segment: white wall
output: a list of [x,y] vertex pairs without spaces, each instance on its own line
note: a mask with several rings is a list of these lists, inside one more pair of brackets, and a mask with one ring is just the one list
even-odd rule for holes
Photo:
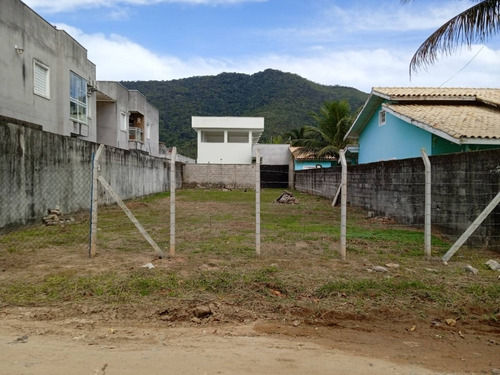
[[252,164],[252,157],[251,152],[252,146],[250,142],[245,144],[241,143],[227,144],[229,143],[202,143],[198,142],[198,154],[197,163],[204,164]]
[[[192,119],[192,127],[197,133],[197,140],[198,151],[197,163],[204,164],[252,164],[252,145],[257,142],[264,129],[264,118],[258,117],[202,117],[194,116]],[[232,132],[244,133],[248,135],[246,143],[231,143],[227,134]],[[204,141],[204,132],[215,132],[219,132],[224,134],[223,140],[219,142],[208,142]]]

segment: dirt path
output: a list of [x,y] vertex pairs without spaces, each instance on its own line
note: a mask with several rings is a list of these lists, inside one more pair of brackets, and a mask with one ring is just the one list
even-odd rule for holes
[[16,323],[3,321],[0,330],[0,361],[2,374],[66,375],[161,374],[193,374],[200,375],[223,374],[360,374],[389,375],[394,374],[429,375],[438,373],[413,365],[396,364],[386,360],[366,357],[323,346],[309,341],[292,338],[277,338],[256,334],[252,326],[208,328],[176,328],[155,330],[143,328],[78,331],[61,329],[53,325],[39,322],[22,327],[15,327]]

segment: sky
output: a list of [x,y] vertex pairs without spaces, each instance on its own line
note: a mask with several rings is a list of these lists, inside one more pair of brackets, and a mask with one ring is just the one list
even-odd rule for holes
[[49,23],[67,32],[88,50],[88,59],[96,64],[97,79],[119,81],[152,80],[169,80],[231,72],[251,74],[270,68],[297,74],[319,84],[349,86],[367,92],[376,86],[430,87],[500,87],[500,33],[485,44],[464,48],[449,56],[440,56],[438,62],[410,76],[408,69],[411,58],[423,41],[442,24],[475,3],[467,0],[415,0],[404,4],[399,0],[159,0],[22,0]]

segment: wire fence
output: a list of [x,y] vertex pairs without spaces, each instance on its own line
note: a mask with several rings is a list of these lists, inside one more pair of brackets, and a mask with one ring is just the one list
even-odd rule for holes
[[46,249],[70,248],[79,251],[85,251],[89,244],[89,218],[91,179],[90,155],[84,156],[81,163],[76,166],[65,162],[64,158],[60,158],[57,163],[51,165],[43,164],[34,158],[24,165],[20,163],[11,172],[11,178],[3,180],[0,184],[0,206],[2,210],[0,217],[0,248],[8,253],[27,249],[34,252]]
[[[367,221],[383,224],[387,228],[406,227],[421,231],[425,231],[426,217],[434,246],[444,241],[454,243],[468,230],[471,234],[465,242],[466,245],[495,250],[500,249],[500,209],[494,200],[499,192],[500,178],[498,168],[481,165],[479,170],[477,163],[453,163],[453,155],[432,159],[429,167],[428,196],[426,194],[426,171],[422,160],[412,159],[347,167],[347,180],[348,212],[355,207],[365,209]],[[296,190],[333,199],[338,194],[341,177],[341,167],[328,169],[299,172],[296,177]],[[496,165],[496,160],[492,159],[489,164]],[[483,216],[484,220],[479,223],[477,219]],[[348,238],[353,236],[352,230],[350,236],[348,227]]]
[[[340,168],[313,170],[295,173],[295,191],[287,188],[290,177],[288,166],[267,166],[260,171],[261,187],[259,228],[257,228],[256,165],[243,168],[220,168],[204,177],[209,182],[178,191],[175,202],[175,242],[177,255],[199,257],[242,255],[255,256],[258,241],[263,256],[293,257],[303,259],[313,256],[329,258],[337,257],[341,240]],[[35,181],[29,180],[29,174],[15,174],[16,184],[2,183],[2,220],[11,222],[0,228],[0,245],[7,253],[21,250],[70,249],[85,256],[89,249],[91,189],[92,184],[91,155],[77,171],[61,166],[53,167]],[[422,165],[409,170],[407,164],[393,169],[376,165],[348,168],[347,253],[365,251],[369,248],[382,254],[413,253],[420,256],[424,255],[425,229],[425,171]],[[471,173],[460,170],[440,170],[439,166],[434,166],[431,182],[432,255],[442,256],[481,213],[493,198],[498,186],[498,169]],[[105,189],[99,188],[99,200],[107,204],[99,206],[97,229],[98,252],[140,252],[151,255],[153,251],[145,239]],[[126,201],[126,205],[146,231],[167,255],[171,240],[171,198],[167,185],[164,192]],[[500,210],[497,206],[477,228],[467,244],[498,251],[500,242]],[[25,192],[13,194],[13,185],[27,187]],[[16,220],[16,212],[31,213]],[[78,199],[67,199],[77,193]],[[282,194],[289,190],[291,196]]]

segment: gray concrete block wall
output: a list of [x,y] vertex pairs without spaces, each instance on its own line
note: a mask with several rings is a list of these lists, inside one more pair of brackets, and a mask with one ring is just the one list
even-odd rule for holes
[[183,186],[188,187],[196,187],[200,186],[207,187],[220,187],[224,186],[232,188],[254,188],[256,183],[256,165],[250,165],[205,164],[185,164],[183,167]]
[[[500,190],[500,149],[430,156],[432,167],[432,216],[433,228],[439,228],[442,232],[456,237],[465,231],[468,227],[496,195]],[[424,165],[421,158],[414,158],[365,164],[348,167],[348,204],[374,212],[378,215],[391,217],[404,224],[424,224],[424,192],[425,186]],[[327,169],[315,169],[295,172],[295,190],[332,199],[341,180],[341,166]],[[500,243],[500,207],[497,207],[493,212],[476,231],[472,239],[473,243]]]
[[[98,144],[78,139],[41,131],[36,125],[6,118],[0,116],[0,229],[9,225],[20,225],[38,222],[45,215],[48,209],[57,206],[65,213],[71,213],[89,210],[90,204],[92,154],[97,150]],[[163,158],[158,158],[133,150],[124,150],[106,146],[100,158],[100,172],[123,199],[135,198],[154,193],[168,191],[170,187],[170,161]],[[178,188],[182,187],[182,170],[181,163],[176,163],[176,183]],[[110,197],[99,187],[99,204],[111,203]]]

